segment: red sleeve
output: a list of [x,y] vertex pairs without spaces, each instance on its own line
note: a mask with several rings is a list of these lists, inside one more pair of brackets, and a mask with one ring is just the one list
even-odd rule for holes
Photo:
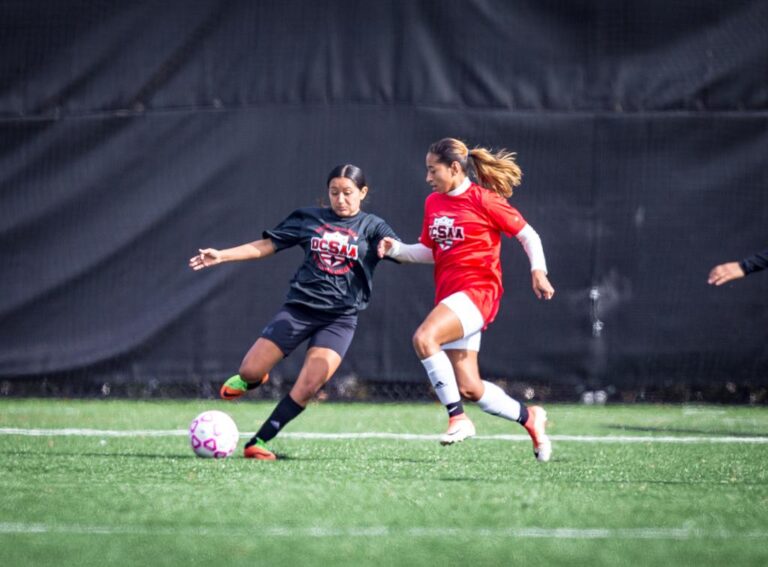
[[424,211],[421,234],[418,241],[430,249],[434,249],[434,242],[431,237],[429,233],[429,216],[428,212],[429,208],[429,198],[426,199],[424,207]]
[[513,207],[501,196],[491,191],[483,190],[483,204],[489,219],[496,229],[506,234],[511,237],[516,235],[525,227],[527,223],[519,211]]

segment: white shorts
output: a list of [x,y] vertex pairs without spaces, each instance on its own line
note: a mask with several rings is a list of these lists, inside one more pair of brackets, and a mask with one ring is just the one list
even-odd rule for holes
[[440,302],[450,309],[459,319],[463,329],[464,334],[462,338],[442,345],[442,350],[466,350],[479,352],[480,348],[482,330],[484,326],[484,320],[480,311],[464,292],[457,292],[444,299]]

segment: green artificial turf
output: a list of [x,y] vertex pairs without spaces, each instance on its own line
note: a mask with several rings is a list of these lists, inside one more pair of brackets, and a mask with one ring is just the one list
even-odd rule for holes
[[[221,461],[195,458],[182,431],[196,414],[208,408],[228,411],[244,434],[252,434],[273,407],[272,403],[84,401],[60,400],[1,400],[0,411],[0,565],[433,565],[768,565],[768,409],[715,406],[548,406],[555,451],[551,463],[537,463],[519,425],[488,416],[471,406],[467,410],[478,428],[478,437],[453,447],[442,447],[433,439],[409,439],[405,434],[438,435],[447,424],[443,409],[433,404],[313,404],[270,445],[283,458],[275,462],[253,462],[237,454]],[[168,431],[165,435],[114,436],[113,431]],[[96,430],[88,434],[55,435],[64,428]],[[403,434],[394,438],[376,438],[362,433]],[[300,433],[327,434],[325,438],[303,437]]]

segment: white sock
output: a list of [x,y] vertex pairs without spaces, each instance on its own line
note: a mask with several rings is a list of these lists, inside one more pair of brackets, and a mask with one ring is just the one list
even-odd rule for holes
[[507,419],[511,421],[518,421],[520,417],[521,406],[520,403],[509,396],[498,386],[492,383],[482,380],[485,387],[484,395],[479,399],[477,403],[484,412]]
[[444,351],[440,351],[435,354],[421,361],[425,369],[436,394],[441,403],[446,406],[460,401],[460,396],[453,368],[448,357]]

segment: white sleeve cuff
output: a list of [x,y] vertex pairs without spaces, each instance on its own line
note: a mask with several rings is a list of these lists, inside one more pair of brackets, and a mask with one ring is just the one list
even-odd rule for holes
[[420,243],[411,244],[407,244],[397,241],[393,241],[393,245],[387,253],[387,256],[395,260],[406,263],[435,263],[431,249]]
[[516,236],[516,237],[523,247],[529,259],[531,267],[531,271],[536,270],[542,270],[546,275],[547,271],[546,262],[542,243],[540,237],[536,231],[532,228],[530,224],[527,224]]

